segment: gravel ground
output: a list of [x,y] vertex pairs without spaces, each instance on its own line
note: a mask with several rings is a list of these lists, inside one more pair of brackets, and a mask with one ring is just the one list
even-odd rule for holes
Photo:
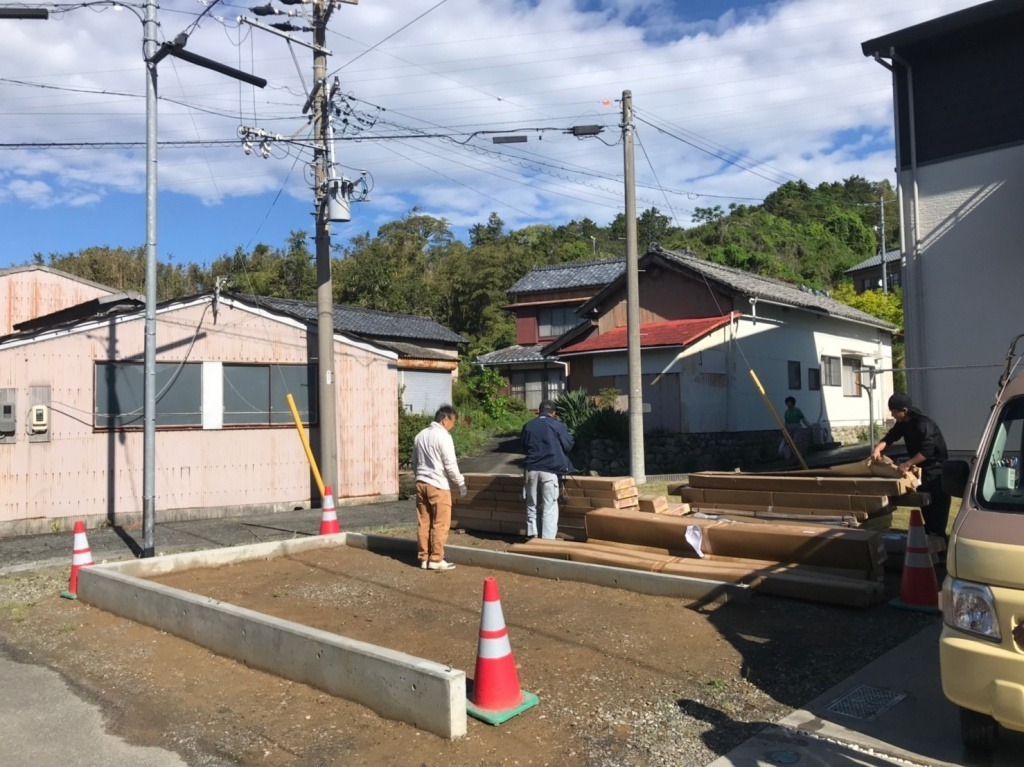
[[[102,706],[110,728],[133,742],[172,748],[192,765],[546,765],[598,767],[706,764],[923,628],[932,618],[883,606],[859,610],[767,597],[714,609],[697,609],[680,601],[576,584],[499,574],[503,604],[523,687],[541,696],[541,705],[497,729],[471,721],[468,737],[452,743],[374,715],[363,708],[220,658],[178,639],[56,595],[66,584],[66,566],[0,576],[0,648],[14,657],[59,669],[81,694]],[[339,560],[294,560],[188,576],[183,586],[274,614],[297,612],[304,622],[453,664],[473,674],[482,571],[461,567],[448,574],[427,574],[402,561],[350,550]],[[502,549],[509,541],[456,532],[451,543]],[[412,537],[410,525],[381,529],[382,533]],[[890,593],[899,585],[890,576]]]

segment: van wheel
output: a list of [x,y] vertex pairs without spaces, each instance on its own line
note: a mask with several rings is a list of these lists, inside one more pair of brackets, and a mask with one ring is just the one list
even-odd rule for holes
[[960,706],[961,737],[964,747],[969,751],[977,753],[989,753],[993,751],[998,737],[999,725],[992,717]]

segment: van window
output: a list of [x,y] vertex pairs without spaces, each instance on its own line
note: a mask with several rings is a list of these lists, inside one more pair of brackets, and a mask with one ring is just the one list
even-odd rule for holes
[[978,484],[977,501],[982,508],[998,511],[1024,512],[1024,484],[1021,480],[1021,457],[1024,450],[1024,398],[1015,398],[1004,406],[989,444],[983,456],[981,471]]

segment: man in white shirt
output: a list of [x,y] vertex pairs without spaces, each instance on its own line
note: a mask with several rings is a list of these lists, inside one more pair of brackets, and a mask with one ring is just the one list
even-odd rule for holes
[[458,420],[457,411],[449,405],[443,405],[437,410],[433,422],[415,437],[413,449],[413,466],[416,482],[416,503],[418,522],[417,539],[419,560],[422,568],[441,572],[454,569],[455,565],[444,560],[444,549],[450,529],[452,506],[452,498],[449,480],[459,487],[460,497],[465,497],[468,492],[465,481],[458,468],[454,445],[450,432]]

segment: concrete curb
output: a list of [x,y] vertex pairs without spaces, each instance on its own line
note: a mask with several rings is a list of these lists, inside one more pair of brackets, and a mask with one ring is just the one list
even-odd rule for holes
[[382,716],[405,722],[448,739],[466,735],[466,672],[427,660],[351,639],[145,580],[146,577],[203,566],[214,566],[346,544],[343,534],[252,545],[88,567],[81,570],[78,592],[81,601],[169,633],[256,668],[321,689],[329,693],[364,705]]
[[[411,540],[353,533],[329,535],[231,547],[83,567],[79,573],[78,597],[83,602],[174,635],[245,664],[361,704],[387,718],[398,720],[449,739],[466,735],[466,673],[441,664],[274,617],[146,580],[155,576],[202,567],[218,567],[236,563],[346,545],[374,552],[416,556],[416,543]],[[695,599],[704,604],[750,599],[751,593],[747,586],[479,549],[450,546],[445,555],[455,563],[545,578],[571,580],[647,594]]]
[[[696,599],[706,604],[750,600],[753,592],[745,585],[634,570],[467,547],[445,546],[445,557],[453,563],[557,580],[569,580],[653,595]],[[417,545],[415,541],[382,536],[348,533],[346,541],[347,545],[375,552],[407,554],[412,559],[416,557]]]

